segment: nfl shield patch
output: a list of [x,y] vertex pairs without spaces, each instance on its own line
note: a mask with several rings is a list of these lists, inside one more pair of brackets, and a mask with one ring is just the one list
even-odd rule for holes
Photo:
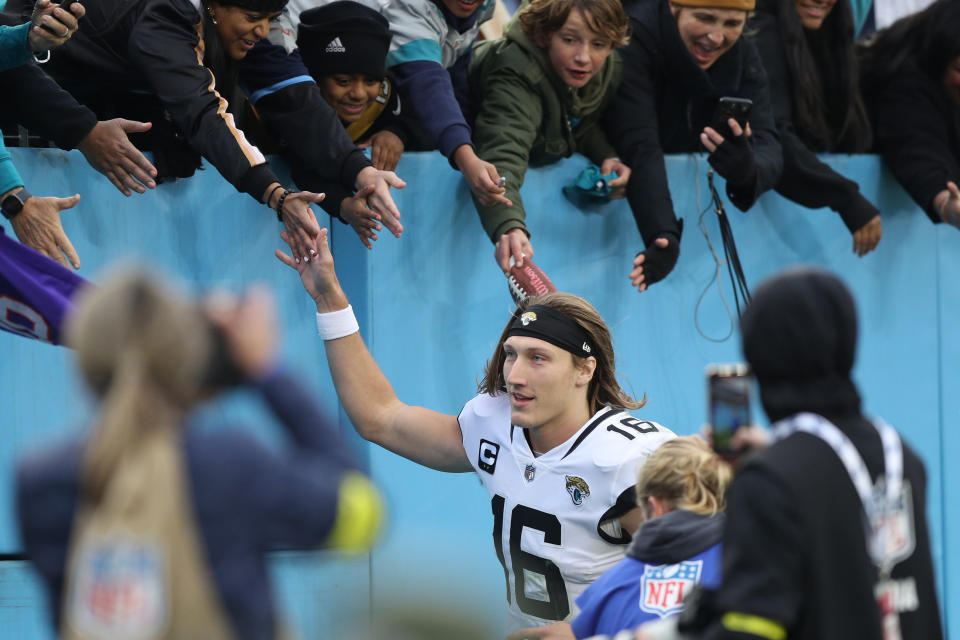
[[685,561],[678,564],[670,565],[646,566],[641,581],[642,587],[639,605],[641,610],[663,617],[678,613],[682,608],[684,598],[701,579],[703,567],[703,560]]
[[524,477],[527,482],[532,482],[535,476],[536,468],[533,464],[527,464],[524,471]]
[[83,546],[76,564],[70,598],[66,614],[72,626],[85,635],[103,640],[145,638],[154,637],[162,632],[167,623],[166,570],[162,552],[151,544],[133,540],[113,539]]
[[912,493],[909,481],[904,481],[900,493],[892,503],[888,503],[885,498],[884,487],[882,481],[875,487],[871,536],[869,550],[876,564],[888,572],[897,564],[912,555],[916,542],[913,521]]

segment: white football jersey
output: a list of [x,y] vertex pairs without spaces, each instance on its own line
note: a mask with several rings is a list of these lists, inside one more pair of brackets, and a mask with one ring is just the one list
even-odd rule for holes
[[513,426],[508,395],[491,396],[483,393],[467,403],[459,417],[465,451],[490,496],[494,519],[493,535],[496,553],[504,568],[507,588],[507,632],[571,618],[575,612],[574,600],[605,571],[624,557],[630,535],[621,531],[617,518],[636,506],[633,489],[640,469],[649,454],[675,435],[669,429],[652,422],[638,420],[622,410],[604,407],[563,444],[535,458],[522,428]]

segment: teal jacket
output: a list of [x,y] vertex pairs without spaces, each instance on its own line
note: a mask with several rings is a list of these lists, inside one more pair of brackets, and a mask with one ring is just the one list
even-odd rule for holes
[[507,25],[504,38],[479,43],[475,46],[468,73],[472,93],[477,102],[478,112],[473,131],[473,139],[478,156],[496,167],[499,175],[506,178],[506,196],[514,203],[512,207],[501,205],[483,206],[474,198],[484,229],[495,243],[503,233],[515,228],[526,229],[524,208],[519,192],[528,165],[545,165],[580,152],[596,164],[617,154],[599,125],[600,116],[615,95],[621,77],[621,61],[616,52],[612,53],[601,68],[584,87],[576,90],[565,84],[555,72],[546,51],[529,40],[516,20]]
[[[13,27],[0,26],[0,72],[26,63],[30,60],[31,53],[27,45],[27,38],[31,24],[27,23]],[[23,182],[13,164],[12,159],[3,142],[2,134],[0,136],[0,194],[4,193],[17,187],[23,186]]]

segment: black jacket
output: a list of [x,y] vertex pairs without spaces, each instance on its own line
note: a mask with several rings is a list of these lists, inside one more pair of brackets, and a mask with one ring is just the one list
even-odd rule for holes
[[773,187],[779,179],[782,168],[781,150],[770,106],[766,76],[755,47],[749,38],[742,37],[706,71],[700,69],[682,42],[667,0],[633,0],[623,5],[630,18],[632,33],[630,44],[619,50],[623,60],[623,77],[618,94],[605,117],[608,137],[616,146],[620,157],[632,170],[627,195],[639,229],[647,246],[661,233],[670,232],[679,237],[680,227],[673,210],[663,159],[663,153],[702,152],[699,136],[703,128],[714,124],[717,99],[726,96],[748,98],[754,102],[750,117],[757,171],[755,183],[748,188],[728,188],[727,194],[733,204],[746,211],[763,192]]
[[[5,98],[0,103],[0,111],[4,120],[15,122],[53,142],[59,147],[65,149],[75,149],[97,123],[97,118],[91,110],[80,104],[67,92],[61,88],[33,62],[0,72],[0,84]],[[22,23],[19,17],[5,12],[0,15],[0,24],[10,26]]]
[[202,36],[202,18],[198,8],[187,0],[95,0],[84,3],[86,15],[70,41],[54,52],[46,70],[66,88],[76,94],[120,89],[145,91],[157,95],[176,127],[194,151],[202,155],[236,188],[259,200],[270,183],[278,181],[260,151],[245,138],[227,111],[227,100],[216,90],[214,73],[201,63],[201,54],[205,45]]
[[[846,469],[832,448],[815,435],[796,431],[746,461],[728,491],[727,524],[724,536],[723,579],[715,601],[720,614],[706,635],[710,640],[758,637],[729,629],[723,613],[737,612],[770,620],[785,627],[787,640],[879,640],[883,637],[875,591],[878,573],[868,553],[862,502]],[[874,484],[884,471],[884,458],[879,433],[861,414],[859,394],[849,375],[855,359],[857,327],[853,297],[836,276],[809,269],[793,269],[759,286],[741,320],[744,353],[759,383],[764,408],[772,423],[804,411],[822,415],[845,433],[863,460]],[[903,445],[904,489],[909,491],[902,534],[912,529],[912,544],[903,544],[890,576],[899,589],[894,604],[899,613],[903,640],[940,640],[942,636],[926,520],[926,478],[922,462],[908,446]]]
[[878,214],[878,209],[862,196],[856,183],[843,177],[818,159],[814,152],[798,137],[793,121],[793,82],[787,62],[782,35],[779,29],[773,3],[758,3],[757,11],[748,28],[753,36],[768,77],[771,104],[783,151],[783,173],[775,188],[781,195],[803,206],[811,208],[829,207],[838,212],[849,230],[856,231]]
[[[861,503],[844,466],[832,449],[817,437],[799,432],[773,445],[748,462],[735,478],[728,495],[727,526],[724,538],[723,582],[716,598],[720,611],[736,611],[778,621],[786,627],[788,640],[849,640],[853,638],[881,640],[880,616],[874,593],[876,571],[866,550]],[[926,478],[922,462],[910,448],[904,445],[904,478],[910,483],[915,544],[912,554],[893,568],[892,579],[905,586],[900,619],[903,640],[937,640],[942,639],[926,521]],[[826,416],[848,436],[864,460],[874,480],[883,472],[883,456],[878,432],[857,412]],[[755,637],[731,632],[716,625],[707,638],[742,638]],[[915,585],[916,602],[909,602]]]
[[874,129],[875,148],[896,178],[914,200],[934,222],[942,222],[932,203],[935,195],[946,188],[947,181],[960,182],[960,107],[952,103],[944,93],[938,81],[915,64],[907,64],[900,72],[880,78],[871,86],[865,85],[863,90]]
[[[102,91],[144,91],[157,96],[177,130],[193,150],[207,159],[233,186],[259,200],[270,183],[279,181],[258,149],[248,141],[228,110],[227,95],[223,94],[226,77],[215,78],[213,72],[201,62],[204,48],[202,17],[197,5],[185,0],[91,0],[85,3],[86,13],[79,30],[67,44],[54,52],[46,70],[76,95]],[[297,82],[266,95],[256,105],[265,122],[292,147],[301,159],[342,184],[353,186],[358,172],[371,164],[346,136],[335,115],[312,82]],[[238,67],[240,85],[260,87],[269,84],[270,74],[278,68],[269,57],[277,53],[262,41]]]

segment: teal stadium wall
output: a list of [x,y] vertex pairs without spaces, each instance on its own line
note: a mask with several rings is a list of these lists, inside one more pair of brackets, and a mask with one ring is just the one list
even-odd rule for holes
[[[486,492],[472,474],[454,475],[427,470],[357,439],[337,406],[309,301],[294,273],[272,258],[280,244],[278,224],[270,212],[232,189],[210,167],[191,178],[127,200],[87,166],[78,152],[12,149],[13,157],[33,194],[84,195],[75,211],[64,214],[64,225],[83,259],[82,275],[95,280],[104,268],[122,257],[145,261],[173,274],[193,290],[267,282],[277,295],[286,362],[315,390],[367,463],[388,501],[391,516],[382,540],[372,553],[352,559],[322,552],[277,554],[274,563],[279,606],[304,638],[345,637],[341,625],[395,605],[470,609],[487,621],[491,638],[502,635],[504,576],[492,549],[490,507]],[[944,543],[960,535],[959,464],[960,366],[960,281],[954,274],[960,261],[960,236],[955,229],[931,225],[874,157],[836,156],[827,161],[854,180],[883,213],[884,237],[879,249],[862,260],[851,254],[851,237],[833,212],[805,210],[769,193],[749,213],[729,211],[746,275],[751,285],[787,265],[809,262],[835,271],[851,286],[860,309],[860,350],[855,374],[869,411],[895,424],[925,461],[928,474],[928,514],[943,611],[955,638],[960,628],[960,554]],[[455,414],[475,392],[476,382],[512,307],[503,276],[495,265],[463,182],[437,154],[408,154],[397,171],[410,185],[396,194],[406,229],[399,241],[384,234],[371,252],[364,250],[350,229],[334,221],[332,240],[339,271],[373,353],[403,400]],[[584,296],[596,305],[613,330],[622,382],[649,402],[638,414],[686,434],[697,431],[705,416],[704,365],[740,359],[737,336],[718,342],[732,326],[712,279],[716,266],[697,224],[699,207],[708,203],[703,157],[677,156],[666,159],[676,209],[686,221],[680,260],[670,278],[640,295],[630,288],[626,273],[641,243],[624,200],[584,213],[567,204],[559,191],[586,163],[580,156],[529,174],[524,190],[537,260],[560,288]],[[12,485],[14,462],[23,451],[84,428],[92,405],[73,372],[68,351],[5,334],[0,336],[4,365],[0,371],[0,554],[11,559],[0,562],[0,637],[32,639],[52,637],[41,590],[29,568],[15,559],[20,549],[13,518]],[[239,419],[274,446],[283,447],[283,436],[255,399],[236,394],[203,410],[212,420]],[[703,222],[715,247],[722,251],[715,216],[708,211]],[[729,300],[730,287],[724,271],[719,279]]]

